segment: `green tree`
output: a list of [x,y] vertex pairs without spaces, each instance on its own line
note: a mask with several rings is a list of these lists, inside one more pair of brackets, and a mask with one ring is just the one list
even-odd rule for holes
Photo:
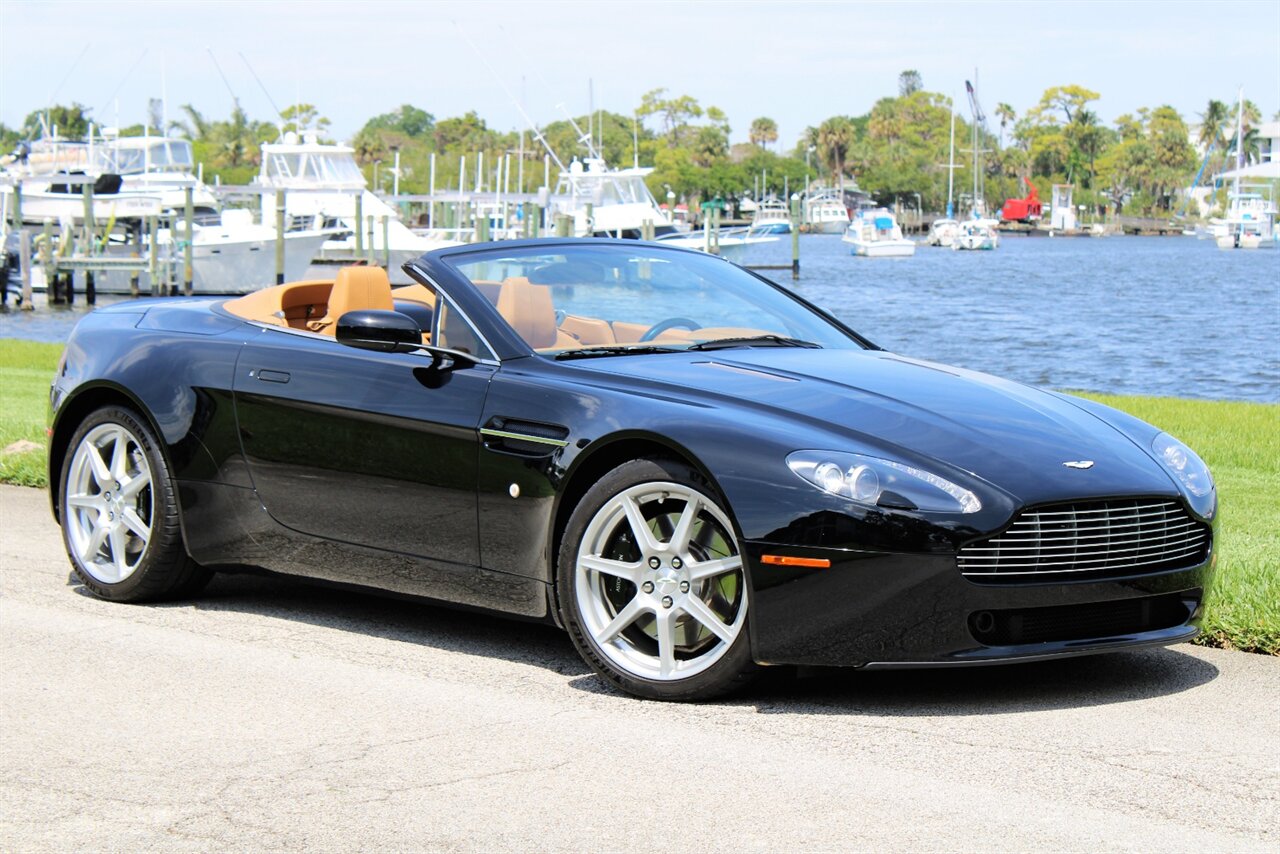
[[55,132],[59,137],[71,140],[83,139],[87,135],[91,119],[89,115],[90,109],[74,101],[70,106],[54,105],[46,109],[35,111],[27,115],[22,126],[22,133],[26,139],[35,139]]
[[1009,124],[1013,123],[1016,118],[1016,113],[1011,105],[1005,103],[999,103],[995,109],[995,115],[1000,119],[1000,132],[999,143],[1002,149],[1004,145],[1004,135]]
[[281,129],[283,133],[294,132],[300,134],[309,131],[314,131],[319,137],[323,139],[330,125],[330,119],[319,115],[317,106],[306,103],[288,106],[280,112],[280,118],[283,123]]
[[750,127],[749,138],[751,143],[762,148],[777,142],[778,137],[778,129],[777,124],[773,119],[766,117],[760,117],[753,120]]
[[645,93],[635,114],[642,119],[655,117],[661,122],[662,132],[670,147],[679,147],[693,132],[688,129],[691,120],[703,117],[703,110],[696,99],[688,95],[669,98],[665,97],[667,90],[662,87]]
[[361,130],[387,130],[394,131],[410,138],[416,139],[430,135],[435,125],[434,115],[410,104],[403,104],[395,110],[373,117],[366,122]]
[[816,140],[819,157],[827,167],[834,183],[840,181],[844,174],[845,159],[850,147],[855,142],[856,134],[854,126],[848,117],[834,116],[824,121],[817,127]]

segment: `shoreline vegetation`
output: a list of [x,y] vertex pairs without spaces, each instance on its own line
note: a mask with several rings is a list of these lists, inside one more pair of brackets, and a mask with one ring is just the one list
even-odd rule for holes
[[[1273,498],[1280,490],[1280,404],[1109,395],[1090,392],[1073,393],[1124,410],[1173,434],[1197,450],[1212,469],[1218,484],[1221,520],[1218,539],[1219,561],[1214,585],[1207,602],[1200,644],[1280,656],[1280,507]],[[35,448],[0,454],[0,482],[34,488],[47,488],[45,435],[49,384],[64,345],[0,338],[0,450],[24,441],[34,443]]]
[[[931,82],[944,91],[929,91],[917,70],[900,73],[897,93],[886,93],[864,115],[832,115],[804,129],[796,139],[781,140],[776,120],[761,114],[746,125],[747,142],[731,142],[734,130],[725,112],[690,95],[659,88],[645,93],[634,107],[551,121],[537,130],[497,130],[475,111],[440,119],[427,110],[408,103],[369,119],[348,141],[372,191],[419,194],[457,190],[464,160],[467,186],[535,193],[544,180],[544,157],[549,148],[563,165],[599,153],[612,168],[643,164],[654,169],[645,180],[658,200],[687,203],[694,212],[699,202],[802,191],[806,177],[827,186],[856,184],[879,204],[942,212],[947,201],[950,119],[955,108],[955,140],[973,142],[973,108],[963,93],[963,76]],[[968,157],[959,155],[954,174],[958,212],[968,211],[975,187],[991,212],[1026,193],[1025,181],[1032,182],[1047,207],[1054,183],[1075,185],[1074,203],[1085,208],[1087,219],[1118,214],[1163,218],[1188,211],[1183,197],[1201,170],[1206,179],[1237,164],[1234,92],[1208,101],[1203,111],[1186,117],[1169,105],[1152,105],[1103,122],[1103,94],[1078,85],[1049,86],[1038,101],[1019,110],[1006,103],[988,104],[990,115],[978,122],[976,139],[985,154],[978,177]],[[292,132],[330,143],[329,122],[317,105],[299,103],[266,120],[250,117],[237,101],[225,120],[204,114],[194,104],[182,104],[178,119],[165,123],[161,101],[153,98],[146,122],[116,129],[121,136],[174,135],[189,139],[206,183],[246,185],[258,175],[262,146]],[[0,151],[6,152],[54,127],[63,139],[81,139],[104,120],[79,103],[33,111],[17,129],[0,125]],[[1261,161],[1263,110],[1247,99],[1241,109],[1243,161]],[[1193,216],[1224,208],[1227,189],[1217,187]],[[559,170],[552,162],[549,177],[553,187]]]

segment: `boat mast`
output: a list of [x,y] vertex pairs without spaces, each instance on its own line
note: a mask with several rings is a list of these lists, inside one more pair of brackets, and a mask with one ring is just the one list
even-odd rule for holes
[[954,161],[955,141],[955,105],[953,97],[951,105],[950,126],[950,143],[948,169],[948,194],[946,212],[946,219],[953,219],[953,196],[954,172],[956,165]]
[[1236,174],[1233,183],[1233,191],[1238,197],[1240,188],[1240,180],[1239,173],[1243,168],[1244,163],[1242,119],[1243,105],[1243,88],[1241,87],[1238,92],[1237,127],[1237,136],[1236,140],[1237,158]]

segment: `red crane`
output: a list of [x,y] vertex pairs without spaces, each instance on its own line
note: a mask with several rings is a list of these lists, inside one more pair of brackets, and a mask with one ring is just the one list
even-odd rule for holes
[[1008,199],[1000,211],[1001,221],[1030,223],[1040,219],[1042,214],[1042,204],[1039,198],[1037,189],[1028,178],[1022,177],[1023,181],[1029,189],[1028,195],[1024,198],[1018,199]]

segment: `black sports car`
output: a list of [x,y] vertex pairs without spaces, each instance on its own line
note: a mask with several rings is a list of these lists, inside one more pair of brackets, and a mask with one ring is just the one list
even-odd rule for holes
[[76,574],[96,595],[128,601],[192,595],[219,569],[253,567],[556,622],[594,669],[626,692],[667,699],[706,698],[743,685],[762,664],[898,667],[986,664],[1173,643],[1193,638],[1214,561],[1216,491],[1209,471],[1192,450],[1152,426],[1092,402],[890,353],[783,287],[714,257],[632,241],[542,240],[454,247],[430,253],[405,267],[417,284],[392,289],[380,268],[345,267],[333,281],[294,282],[230,300],[140,300],[97,310],[77,325],[52,387],[51,498]]

